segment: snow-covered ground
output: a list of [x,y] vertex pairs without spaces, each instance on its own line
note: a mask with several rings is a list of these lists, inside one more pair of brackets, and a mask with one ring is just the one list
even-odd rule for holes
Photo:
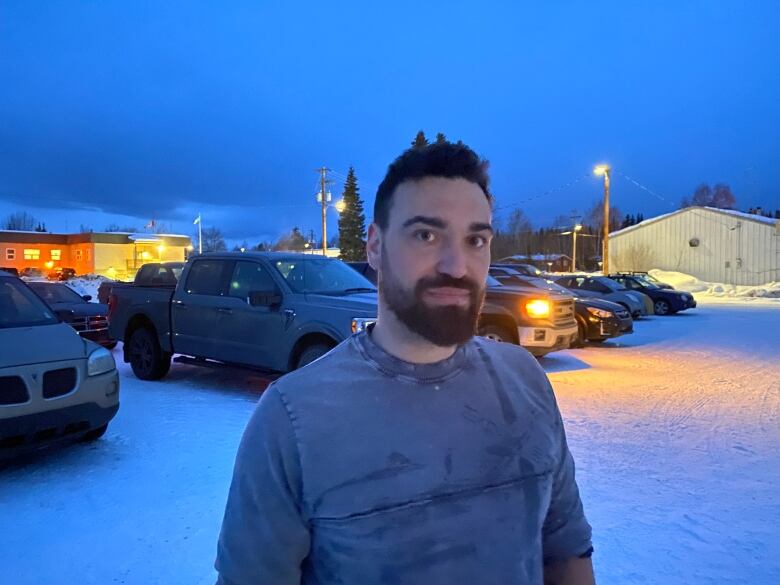
[[712,302],[759,302],[763,304],[767,302],[780,304],[780,282],[772,282],[756,286],[745,286],[706,282],[684,273],[654,269],[649,271],[649,274],[657,279],[670,285],[679,290],[693,293],[697,301]]
[[[707,305],[698,309],[670,317],[654,317],[637,322],[636,333],[599,346],[553,354],[541,360],[551,377],[566,423],[588,516],[594,526],[597,576],[600,585],[760,585],[780,583],[780,307]],[[235,452],[242,430],[267,380],[257,375],[236,370],[213,370],[176,364],[162,382],[140,382],[122,365],[122,407],[105,437],[96,443],[55,450],[0,471],[0,583],[19,585],[57,584],[200,585],[214,582],[212,561]]]

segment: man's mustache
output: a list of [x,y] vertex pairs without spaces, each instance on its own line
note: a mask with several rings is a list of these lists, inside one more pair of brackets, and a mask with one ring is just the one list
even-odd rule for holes
[[419,292],[432,288],[446,287],[463,289],[475,295],[479,292],[480,288],[479,284],[472,279],[466,277],[458,279],[444,274],[440,274],[433,277],[427,277],[419,280],[416,287]]

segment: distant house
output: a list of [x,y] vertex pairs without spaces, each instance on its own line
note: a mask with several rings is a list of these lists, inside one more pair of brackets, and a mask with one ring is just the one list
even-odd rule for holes
[[497,262],[506,263],[530,264],[544,271],[553,272],[565,272],[571,270],[571,257],[564,254],[534,254],[530,255],[514,255],[500,260]]
[[780,220],[759,215],[706,207],[688,207],[644,221],[611,234],[609,250],[610,267],[612,271],[644,271],[655,268],[686,273],[705,281],[741,285],[759,285],[780,280]]
[[99,233],[60,234],[18,231],[0,231],[0,265],[21,269],[29,267],[37,268],[46,273],[58,267],[73,268],[77,274],[98,274],[117,279],[131,279],[142,264],[154,261],[183,261],[188,250],[193,249],[189,236],[163,234]]

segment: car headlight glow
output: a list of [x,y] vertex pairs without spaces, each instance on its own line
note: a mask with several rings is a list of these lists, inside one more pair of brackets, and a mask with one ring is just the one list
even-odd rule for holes
[[590,314],[600,318],[605,319],[613,317],[615,315],[611,311],[599,309],[594,307],[587,307],[587,309]]
[[87,368],[87,376],[95,376],[115,370],[116,366],[113,356],[109,350],[101,347],[92,352],[88,357]]
[[550,305],[549,301],[541,299],[535,299],[525,303],[525,308],[529,316],[535,318],[544,318],[550,316]]
[[375,318],[353,318],[351,324],[351,329],[353,334],[358,333],[365,331],[368,326],[377,322]]

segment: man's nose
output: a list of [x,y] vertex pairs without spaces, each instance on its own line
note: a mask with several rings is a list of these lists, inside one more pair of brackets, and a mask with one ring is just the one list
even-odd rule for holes
[[462,278],[466,276],[467,272],[467,261],[465,252],[457,244],[450,244],[443,248],[438,264],[437,269],[439,273],[446,274],[454,278]]

